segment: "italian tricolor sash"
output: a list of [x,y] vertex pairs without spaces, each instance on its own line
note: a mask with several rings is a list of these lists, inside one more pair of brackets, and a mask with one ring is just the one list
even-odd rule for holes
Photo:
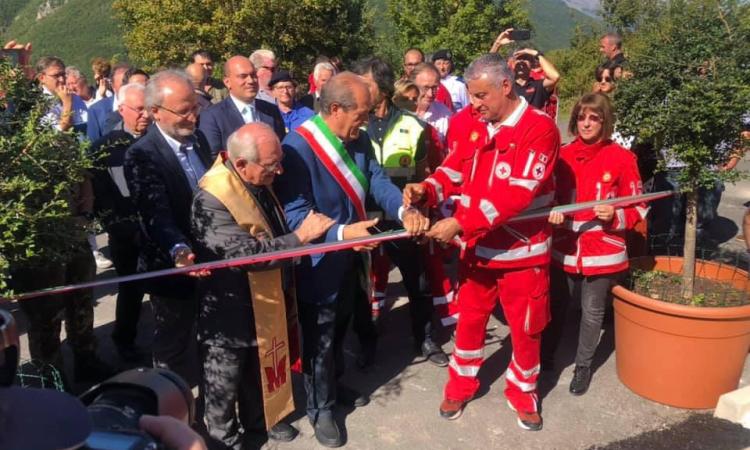
[[[298,348],[298,342],[291,342],[288,331],[292,331],[292,340],[297,338],[296,329],[296,303],[293,298],[294,288],[284,290],[281,268],[258,271],[248,271],[247,274],[250,291],[255,323],[247,326],[255,328],[261,372],[257,375],[261,380],[264,412],[266,425],[269,429],[294,410],[290,364],[290,355]],[[216,197],[227,209],[240,227],[253,236],[273,236],[272,229],[266,221],[254,198],[247,190],[241,179],[232,171],[224,165],[225,154],[221,153],[212,167],[198,183],[202,189]],[[249,384],[255,384],[256,380],[251,379],[242,381]]]
[[333,133],[319,115],[315,116],[298,127],[296,131],[302,136],[328,171],[353,203],[358,216],[358,220],[366,220],[365,199],[369,187],[367,179],[344,147],[342,142]]

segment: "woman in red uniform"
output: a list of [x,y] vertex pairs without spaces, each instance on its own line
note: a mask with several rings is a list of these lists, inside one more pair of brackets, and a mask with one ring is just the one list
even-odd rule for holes
[[[580,396],[587,391],[591,378],[591,364],[599,340],[601,327],[611,288],[617,279],[628,267],[628,258],[625,241],[625,231],[647,215],[645,205],[621,208],[605,205],[601,205],[565,218],[561,213],[550,213],[549,222],[555,225],[552,256],[553,263],[551,292],[561,293],[560,297],[552,301],[552,322],[544,334],[542,354],[543,365],[549,367],[565,321],[569,304],[580,302],[582,312],[573,380],[570,385],[570,393]],[[642,186],[634,154],[610,140],[615,120],[612,104],[606,94],[592,93],[582,96],[573,109],[569,125],[570,134],[576,136],[575,140],[562,148],[555,171],[557,204],[579,203],[641,194]]]

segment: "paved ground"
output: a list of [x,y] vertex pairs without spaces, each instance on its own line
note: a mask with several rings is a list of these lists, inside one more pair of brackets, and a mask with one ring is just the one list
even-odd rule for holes
[[[350,369],[344,377],[345,383],[371,394],[371,403],[363,408],[341,412],[339,419],[347,428],[348,448],[357,449],[519,449],[735,449],[750,448],[750,431],[728,422],[711,418],[710,411],[691,411],[672,408],[640,398],[620,383],[616,375],[612,324],[605,327],[596,359],[597,367],[590,391],[582,397],[573,397],[566,391],[572,375],[575,326],[571,323],[558,355],[559,373],[541,378],[540,386],[545,427],[541,432],[533,433],[521,430],[516,426],[514,414],[508,409],[502,395],[504,384],[503,373],[511,354],[507,328],[493,318],[488,326],[486,360],[479,375],[483,386],[478,398],[469,404],[463,416],[455,422],[448,422],[438,417],[438,408],[448,371],[415,359],[411,353],[408,314],[397,285],[398,275],[392,272],[391,296],[375,366],[366,373],[352,367],[357,344],[351,339],[347,344]],[[720,228],[727,237],[722,246],[728,250],[742,251],[742,245],[735,237],[744,208],[742,204],[750,199],[750,182],[727,187],[720,211],[727,219]],[[110,339],[115,302],[112,289],[97,290],[96,327],[102,356],[113,364],[117,363]],[[290,449],[322,449],[315,440],[311,428],[301,411],[292,416],[302,435],[290,444],[268,444],[267,448]],[[139,343],[148,347],[152,326],[149,304],[145,304],[141,321]],[[746,363],[741,385],[750,384],[750,363]],[[298,382],[295,394],[298,406],[304,403]],[[22,337],[22,358],[29,357],[24,333]],[[17,313],[22,332],[26,333],[23,318]],[[449,340],[444,347],[447,352],[452,348]],[[742,167],[750,168],[747,157]],[[111,270],[99,276],[112,276]]]

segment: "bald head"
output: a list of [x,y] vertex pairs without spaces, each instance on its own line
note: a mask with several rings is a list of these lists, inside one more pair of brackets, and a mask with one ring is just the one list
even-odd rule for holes
[[258,80],[256,70],[254,66],[248,58],[240,55],[231,57],[227,60],[224,66],[224,82],[231,95],[237,99],[246,103],[252,102],[256,97],[258,90]]
[[227,143],[228,156],[237,172],[244,181],[258,186],[271,184],[276,174],[281,173],[281,161],[283,155],[279,140],[273,129],[263,123],[256,122],[244,125],[229,136]]
[[362,97],[369,105],[370,99],[369,83],[360,76],[348,71],[336,75],[325,85],[321,91],[320,100],[321,114],[324,115],[330,114],[332,105],[337,104],[342,108],[346,110],[356,109],[357,105],[357,97]]
[[193,63],[188,65],[185,70],[191,80],[193,84],[196,89],[201,89],[204,85],[207,79],[209,74],[204,65],[197,63]]
[[368,83],[361,77],[351,72],[342,72],[331,79],[323,88],[320,95],[320,112],[324,120],[334,134],[346,142],[359,138],[360,127],[364,126],[367,122],[372,103]]
[[257,162],[259,158],[258,149],[261,144],[270,143],[280,145],[278,138],[274,131],[267,124],[259,122],[254,122],[243,126],[231,134],[227,141],[227,147],[229,159],[234,162],[239,158],[242,158],[253,162]]

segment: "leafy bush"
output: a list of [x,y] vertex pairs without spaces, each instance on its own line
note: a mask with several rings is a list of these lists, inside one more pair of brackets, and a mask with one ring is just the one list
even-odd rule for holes
[[60,133],[41,120],[49,107],[51,102],[34,83],[29,81],[18,71],[6,63],[0,63],[0,152],[0,294],[9,294],[8,278],[12,269],[22,267],[38,267],[66,260],[79,243],[74,237],[82,235],[81,220],[72,216],[70,200],[91,164],[86,154],[86,147],[73,132]]

